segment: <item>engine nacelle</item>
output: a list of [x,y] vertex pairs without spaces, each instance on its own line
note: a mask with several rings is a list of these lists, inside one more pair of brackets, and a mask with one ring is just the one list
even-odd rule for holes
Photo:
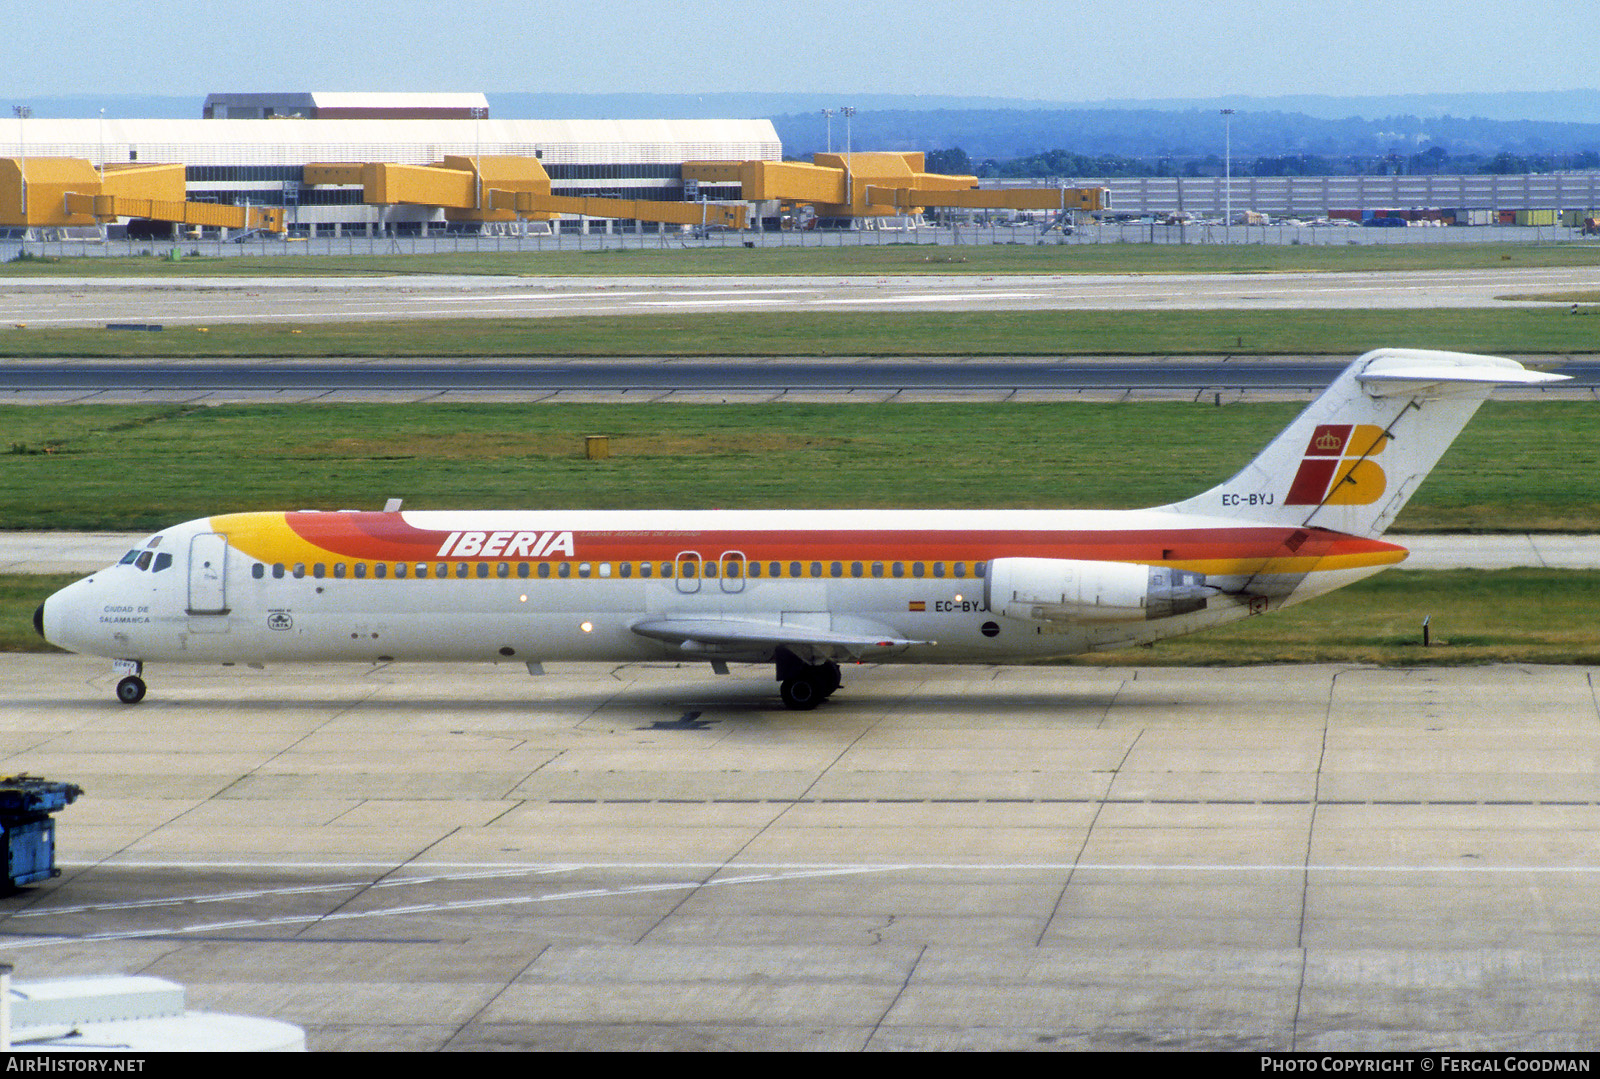
[[1133,563],[1016,557],[990,560],[985,578],[985,602],[989,610],[1009,617],[1054,622],[1142,621],[1174,616],[1204,609],[1208,597],[1219,593],[1219,589],[1205,585],[1205,575],[1168,567]]

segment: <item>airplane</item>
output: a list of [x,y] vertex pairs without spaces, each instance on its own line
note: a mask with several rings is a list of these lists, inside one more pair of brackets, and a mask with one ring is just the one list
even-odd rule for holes
[[812,510],[405,512],[394,499],[381,511],[238,512],[179,524],[152,535],[111,566],[48,596],[33,615],[39,635],[66,650],[113,659],[117,700],[132,705],[144,699],[146,663],[483,661],[523,663],[536,675],[547,661],[703,661],[722,674],[731,662],[772,664],[787,709],[813,709],[841,687],[841,662],[998,664],[1035,662],[1142,644],[1274,611],[1360,580],[1406,558],[1405,548],[1379,538],[1495,386],[1538,386],[1566,379],[1500,357],[1388,347],[1362,355],[1236,476],[1188,500],[1144,510]]

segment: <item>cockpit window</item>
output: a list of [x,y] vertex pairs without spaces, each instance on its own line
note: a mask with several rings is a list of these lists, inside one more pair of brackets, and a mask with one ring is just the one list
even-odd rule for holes
[[135,562],[136,569],[143,571],[148,569],[154,554],[149,551],[140,552]]
[[139,549],[133,549],[126,553],[120,560],[118,564],[123,565],[131,564],[136,560],[140,553]]
[[172,566],[173,556],[169,553],[161,553],[156,555],[153,566],[152,572],[159,572]]

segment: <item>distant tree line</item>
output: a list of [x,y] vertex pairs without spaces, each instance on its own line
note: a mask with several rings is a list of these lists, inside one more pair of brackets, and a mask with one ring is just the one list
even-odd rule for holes
[[[1542,154],[1502,152],[1493,155],[1453,154],[1436,145],[1418,153],[1389,152],[1385,154],[1336,156],[1309,154],[1232,158],[1231,169],[1233,176],[1275,177],[1280,176],[1517,174],[1600,169],[1600,152],[1590,151]],[[1217,154],[1185,158],[1168,156],[1149,159],[1104,154],[1086,155],[1058,149],[1005,160],[990,158],[974,160],[960,147],[926,152],[926,171],[949,175],[975,175],[981,178],[1020,178],[1058,176],[1106,177],[1221,176],[1225,171],[1225,160]]]

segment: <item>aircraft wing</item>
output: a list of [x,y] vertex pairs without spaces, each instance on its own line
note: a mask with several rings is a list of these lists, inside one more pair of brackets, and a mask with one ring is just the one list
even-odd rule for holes
[[887,627],[856,618],[852,632],[840,632],[808,626],[756,619],[728,618],[668,617],[642,621],[632,626],[632,631],[642,636],[677,644],[686,652],[746,654],[770,652],[781,646],[787,647],[807,662],[842,658],[857,659],[874,652],[887,652],[930,642],[906,639]]

